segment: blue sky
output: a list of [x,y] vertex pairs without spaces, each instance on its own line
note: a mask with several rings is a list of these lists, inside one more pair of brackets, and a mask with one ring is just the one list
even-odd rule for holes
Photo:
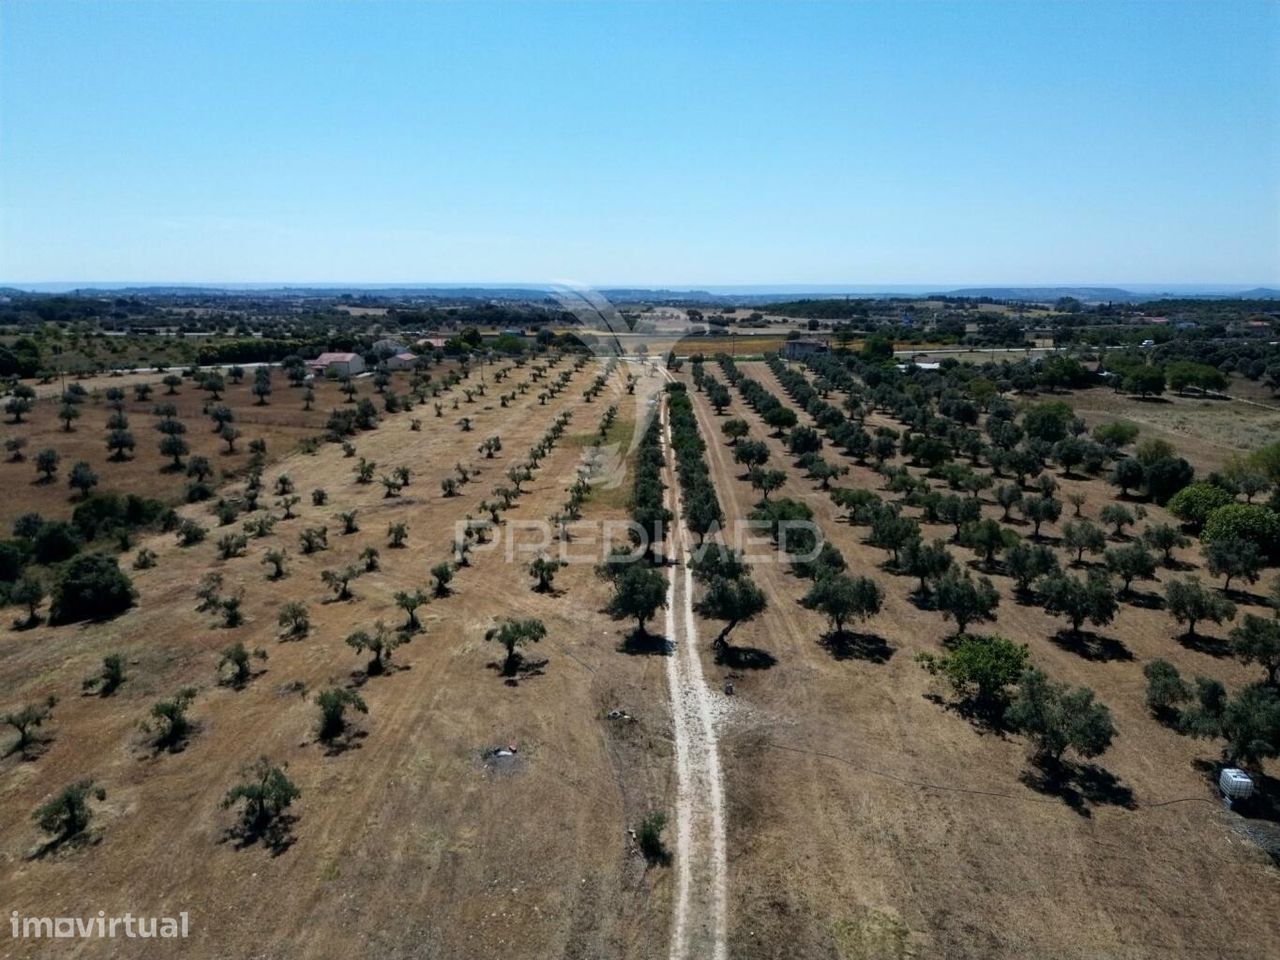
[[647,285],[1130,282],[1275,283],[1280,280],[1280,3],[1162,3],[512,4],[172,2],[0,2],[0,281],[572,282]]

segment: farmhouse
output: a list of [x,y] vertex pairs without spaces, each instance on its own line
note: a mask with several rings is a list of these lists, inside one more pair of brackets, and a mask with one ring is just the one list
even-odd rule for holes
[[388,358],[384,361],[387,368],[391,370],[403,370],[412,368],[417,360],[417,355],[411,352],[405,351],[396,354]]
[[351,376],[363,372],[365,368],[364,360],[359,354],[350,352],[324,352],[313,360],[307,362],[307,366],[315,371],[326,374],[331,372],[340,376]]
[[783,356],[788,359],[803,359],[813,355],[829,352],[829,346],[825,341],[814,339],[797,339],[784,342]]

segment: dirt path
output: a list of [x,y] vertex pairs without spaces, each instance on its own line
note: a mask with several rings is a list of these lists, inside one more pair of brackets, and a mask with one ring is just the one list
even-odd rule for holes
[[673,645],[672,655],[665,658],[675,740],[678,787],[676,834],[677,891],[675,900],[670,949],[671,960],[712,958],[722,960],[726,957],[726,861],[723,789],[711,695],[704,678],[697,645],[698,639],[694,614],[692,573],[687,561],[689,550],[688,534],[681,519],[681,500],[672,460],[670,430],[665,403],[662,412],[666,463],[667,507],[672,511],[674,532],[669,547],[673,563],[668,567],[666,634]]

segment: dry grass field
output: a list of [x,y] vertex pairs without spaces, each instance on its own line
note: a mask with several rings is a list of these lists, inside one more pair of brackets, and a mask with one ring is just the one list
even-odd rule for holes
[[[160,555],[156,568],[133,572],[139,603],[112,622],[4,633],[0,642],[0,681],[5,706],[60,695],[38,759],[10,755],[0,763],[0,885],[6,906],[26,912],[191,912],[191,956],[648,957],[665,952],[668,882],[663,870],[647,870],[627,830],[666,801],[671,774],[660,659],[619,654],[620,628],[601,612],[605,591],[588,564],[564,568],[551,595],[535,593],[523,568],[506,562],[500,550],[479,550],[453,581],[452,592],[418,611],[424,628],[395,654],[385,676],[365,676],[365,661],[342,641],[356,628],[403,623],[393,592],[428,587],[428,568],[449,556],[455,522],[472,513],[561,410],[573,413],[571,424],[507,518],[540,521],[560,502],[610,397],[620,406],[618,437],[634,413],[617,380],[590,405],[579,395],[596,371],[590,366],[576,373],[564,395],[542,407],[532,391],[504,410],[493,399],[474,405],[475,430],[464,434],[448,415],[412,432],[408,414],[394,414],[356,440],[360,457],[413,469],[412,483],[397,497],[383,499],[381,486],[354,483],[350,460],[333,444],[313,456],[291,455],[266,471],[268,484],[286,471],[301,493],[322,486],[331,496],[323,508],[305,503],[242,557],[219,561],[212,541],[181,549],[169,534],[142,541]],[[218,805],[242,765],[265,753],[301,787],[292,844],[275,856],[260,846],[240,850],[226,835],[233,816]],[[88,843],[37,856],[42,841],[29,812],[56,789],[87,775],[107,788]],[[138,728],[153,702],[186,686],[198,689],[191,711],[197,730],[180,752],[156,752]],[[547,638],[527,653],[530,668],[509,684],[495,670],[501,649],[483,634],[498,616],[537,616],[547,625]],[[343,750],[317,743],[315,692],[332,685],[357,689],[369,707]],[[223,574],[226,592],[243,591],[244,626],[225,630],[214,614],[197,612],[196,585],[209,570]],[[270,655],[242,690],[215,682],[220,649],[237,640]],[[318,574],[350,563],[369,545],[380,549],[380,570],[355,579],[350,601],[334,602]],[[79,694],[79,685],[111,651],[126,655],[128,680],[111,698]],[[283,643],[276,620],[283,603],[297,600],[310,609],[309,635]],[[300,529],[327,524],[330,549],[305,557],[297,549]],[[439,482],[459,463],[479,469],[457,497],[443,497]],[[289,550],[288,577],[269,582],[261,555],[271,546]],[[604,495],[586,503],[584,523],[624,516]],[[404,521],[410,529],[405,549],[387,548],[387,524]],[[358,509],[359,532],[342,536],[334,514]],[[486,460],[475,445],[496,433],[503,451]],[[85,943],[79,956],[115,956],[109,944]],[[485,759],[487,748],[515,744],[515,758]],[[163,943],[139,944],[138,956],[168,956]],[[613,708],[627,709],[631,723],[607,719]],[[206,506],[182,509],[207,523]],[[264,414],[287,411],[280,395]]]
[[[593,360],[545,405],[531,389],[505,408],[490,394],[436,417],[430,406],[384,416],[378,428],[355,436],[356,458],[329,443],[310,456],[295,449],[343,399],[335,384],[319,384],[314,412],[302,414],[300,393],[279,382],[268,407],[253,406],[247,383],[226,393],[246,436],[268,439],[267,490],[286,473],[303,502],[241,556],[220,560],[208,504],[182,505],[179,512],[212,527],[206,542],[180,548],[172,534],[148,534],[120,559],[126,570],[140,548],[158,553],[154,568],[129,571],[139,595],[135,607],[111,621],[0,632],[0,711],[59,696],[38,750],[0,759],[0,891],[20,914],[190,913],[192,957],[672,958],[672,915],[682,901],[681,822],[668,823],[671,866],[647,864],[631,832],[650,811],[686,809],[678,790],[671,663],[661,644],[624,645],[627,626],[607,616],[608,588],[593,572],[600,523],[626,519],[631,480],[592,491],[570,549],[576,558],[542,594],[523,567],[536,551],[536,524],[557,511],[609,404],[619,408],[608,442],[631,449],[652,371],[634,397],[624,391],[625,364],[591,403],[581,393],[601,370]],[[1276,835],[1276,823],[1225,811],[1208,782],[1218,745],[1173,733],[1148,714],[1142,665],[1159,656],[1237,688],[1258,673],[1223,654],[1221,626],[1190,643],[1158,604],[1165,568],[1105,627],[1074,643],[1040,606],[1019,601],[1007,575],[991,572],[1002,598],[992,630],[1029,645],[1031,662],[1057,679],[1094,688],[1119,730],[1113,745],[1062,789],[1040,783],[1021,735],[972,723],[914,657],[939,650],[954,626],[910,596],[914,581],[884,570],[884,557],[804,473],[736,390],[723,416],[690,390],[713,481],[729,522],[746,517],[758,499],[719,429],[726,417],[742,417],[788,475],[777,495],[805,502],[855,574],[871,575],[884,589],[884,608],[843,645],[825,643],[826,618],[799,604],[808,584],[776,562],[751,567],[769,608],[717,651],[709,641],[719,624],[667,617],[668,641],[694,635],[719,757],[705,767],[723,780],[728,941],[716,956],[786,960],[907,958],[1229,958],[1280,955],[1274,912],[1280,876],[1256,838]],[[430,568],[450,558],[457,522],[485,514],[481,505],[561,412],[572,419],[497,531],[417,614],[422,624],[379,675],[344,640],[353,631],[406,622],[395,593],[430,588]],[[152,401],[126,404],[140,445],[134,462],[105,463],[99,398],[68,435],[45,399],[31,417],[29,455],[45,443],[94,462],[104,489],[168,496],[182,484],[162,467],[150,426]],[[301,792],[282,844],[241,846],[219,801],[258,755],[284,765]],[[89,775],[107,790],[84,841],[46,848],[30,812],[63,786]],[[1096,390],[1071,398],[1089,422],[1124,415],[1150,435],[1170,436],[1199,468],[1218,462],[1198,428],[1139,416]],[[192,686],[194,731],[179,750],[157,750],[139,726],[155,702]],[[66,483],[36,485],[32,462],[0,466],[13,491],[2,515],[70,512]],[[315,694],[333,686],[358,692],[368,706],[348,735],[328,747],[317,739]],[[511,678],[501,674],[502,649],[484,636],[499,617],[538,617],[548,631]],[[223,456],[201,413],[203,394],[188,384],[177,398],[194,449],[234,476],[248,455]],[[197,604],[201,577],[221,574],[223,595],[240,594],[245,623],[230,629]],[[220,651],[237,640],[267,653],[241,687],[219,682]],[[398,497],[352,476],[358,457],[413,472]],[[79,690],[110,652],[124,655],[128,680],[109,698]],[[358,563],[367,547],[378,550],[378,569],[353,579],[351,599],[337,601],[320,574]],[[1113,492],[1099,480],[1058,479],[1094,519]],[[277,616],[292,601],[308,608],[307,636],[284,640]],[[851,470],[837,484],[885,492],[881,475],[837,456]],[[740,369],[789,403],[766,363],[740,362]],[[300,532],[325,525],[328,549],[302,554]],[[287,549],[286,577],[268,580],[267,549]],[[458,464],[475,472],[455,497],[441,491]],[[83,941],[72,955],[111,958],[114,944]],[[172,957],[171,945],[131,943],[131,956]],[[405,547],[388,546],[389,525],[408,524]],[[12,956],[51,956],[30,940],[12,947]],[[503,449],[488,459],[477,445],[496,434]],[[337,514],[355,510],[357,531],[344,534]],[[951,537],[951,526],[925,525],[925,539]],[[1045,524],[1045,543],[1059,544],[1061,524]],[[1202,408],[1170,400],[1192,423]],[[976,566],[972,552],[953,545],[958,560]],[[1240,613],[1266,611],[1245,596]],[[1180,559],[1203,567],[1195,547]]]
[[[24,460],[0,459],[0,484],[22,493],[0,502],[0,523],[6,534],[15,516],[33,510],[55,520],[69,517],[80,495],[67,486],[67,474],[74,462],[85,460],[99,476],[98,491],[139,494],[168,502],[181,500],[186,484],[185,473],[171,470],[172,460],[158,453],[162,436],[156,429],[158,404],[172,404],[188,429],[184,436],[192,455],[207,457],[214,470],[214,481],[243,474],[250,460],[249,442],[258,438],[266,442],[266,460],[272,462],[295,453],[299,441],[322,434],[331,409],[351,406],[337,381],[318,379],[313,383],[315,398],[310,411],[304,409],[304,388],[292,388],[278,368],[273,375],[273,392],[263,406],[252,393],[252,370],[239,385],[229,381],[218,402],[187,378],[172,396],[156,372],[81,380],[89,395],[69,432],[58,418],[60,389],[58,383],[37,387],[38,398],[33,411],[17,424],[8,416],[0,426],[0,437],[26,438]],[[104,391],[114,387],[125,390],[124,412],[137,445],[126,460],[114,460],[106,445],[108,409]],[[216,403],[230,407],[241,435],[232,452],[216,433],[206,409]],[[43,482],[33,461],[37,452],[50,447],[60,453],[59,471],[52,482]],[[382,407],[371,377],[356,377],[352,403],[366,396]],[[394,372],[389,389],[403,396],[409,392],[409,373]],[[154,388],[149,400],[137,400],[132,388],[142,382]],[[412,417],[435,418],[431,405],[415,408]],[[438,381],[449,367],[436,367],[432,373]],[[445,412],[455,420],[459,414],[450,408]]]
[[[1235,687],[1254,675],[1209,647],[1190,649],[1173,637],[1180,631],[1164,611],[1128,604],[1084,651],[1061,640],[1062,622],[1016,600],[1007,577],[993,575],[1003,597],[992,630],[1030,645],[1032,662],[1060,680],[1090,685],[1111,709],[1120,734],[1097,763],[1098,776],[1067,797],[1041,792],[1028,782],[1027,747],[1022,737],[978,728],[944,705],[948,693],[913,660],[918,652],[935,651],[955,627],[909,600],[911,580],[883,572],[884,551],[864,545],[865,528],[853,527],[801,471],[789,468],[787,484],[775,495],[805,501],[855,573],[872,575],[884,588],[885,604],[855,648],[833,652],[818,641],[826,629],[823,617],[798,605],[806,584],[780,565],[760,564],[752,572],[771,603],[759,620],[736,628],[729,657],[749,665],[735,669],[703,651],[709,677],[733,676],[736,688],[722,745],[727,778],[731,907],[730,954],[735,957],[1260,957],[1280,951],[1272,909],[1280,889],[1276,867],[1244,834],[1249,822],[1222,809],[1200,766],[1217,758],[1214,744],[1182,737],[1158,725],[1145,708],[1143,663],[1162,656],[1188,674],[1207,673]],[[731,457],[713,412],[701,394],[694,396],[725,513],[741,517],[758,498]],[[1098,482],[1063,481],[1064,489],[1086,494],[1085,515],[1095,517],[1111,491]],[[745,418],[757,440],[770,432],[736,393],[726,416]],[[855,464],[841,485],[882,489],[881,477]],[[741,371],[785,397],[766,364],[744,363]],[[780,441],[768,439],[774,465],[791,463]],[[949,538],[950,526],[925,527],[925,538]],[[1138,587],[1154,595],[1158,582]]]
[[1142,399],[1099,387],[1073,393],[1069,402],[1091,427],[1100,422],[1121,419],[1139,426],[1144,436],[1153,436],[1168,440],[1201,472],[1219,468],[1230,455],[1254,450],[1280,437],[1280,403],[1259,391],[1246,381],[1238,381],[1229,388],[1232,399],[1168,393],[1158,398]]

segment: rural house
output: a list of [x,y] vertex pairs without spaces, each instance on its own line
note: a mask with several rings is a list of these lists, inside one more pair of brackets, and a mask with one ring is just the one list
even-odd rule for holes
[[386,368],[390,370],[401,370],[412,369],[417,360],[417,355],[411,352],[404,351],[396,354],[388,358],[384,361]]
[[353,376],[364,371],[365,367],[364,360],[359,354],[351,352],[326,352],[321,354],[315,359],[307,362],[307,366],[314,371],[323,374],[332,373],[339,376]]

